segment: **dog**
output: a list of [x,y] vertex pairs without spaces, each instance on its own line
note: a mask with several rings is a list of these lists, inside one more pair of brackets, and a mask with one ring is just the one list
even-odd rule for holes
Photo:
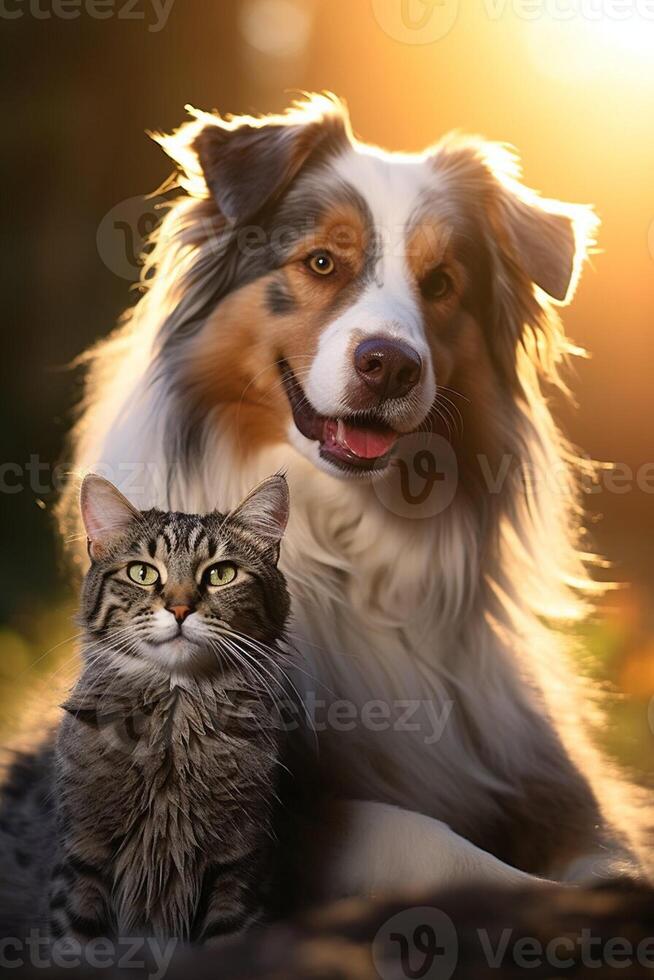
[[[73,437],[75,472],[102,471],[138,505],[201,511],[232,506],[258,479],[283,468],[292,488],[292,512],[282,563],[293,597],[293,640],[304,661],[294,680],[309,711],[325,811],[307,836],[322,859],[303,863],[321,870],[315,893],[332,898],[402,887],[536,882],[650,874],[649,831],[640,792],[612,771],[590,742],[597,704],[570,662],[569,625],[584,617],[597,590],[586,570],[577,495],[578,464],[547,407],[549,391],[566,388],[561,374],[575,349],[566,338],[556,309],[570,301],[597,231],[593,209],[543,198],[523,185],[516,156],[504,146],[453,134],[420,154],[389,153],[355,139],[344,103],[327,94],[298,101],[284,115],[226,117],[198,111],[173,134],[154,137],[176,163],[180,195],[169,205],[144,262],[144,294],[114,335],[89,353],[86,393]],[[59,510],[69,532],[75,480]]]

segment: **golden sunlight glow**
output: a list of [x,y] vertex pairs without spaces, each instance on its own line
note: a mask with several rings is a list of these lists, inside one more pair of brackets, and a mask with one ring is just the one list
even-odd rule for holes
[[245,0],[240,7],[239,18],[241,32],[249,45],[262,53],[272,57],[284,58],[294,56],[303,50],[309,38],[311,27],[311,9],[294,0]]
[[528,41],[532,58],[539,69],[551,76],[573,79],[601,80],[609,75],[613,78],[627,79],[642,78],[643,73],[654,68],[654,4],[649,4],[644,0],[626,0],[621,5],[570,3],[550,12],[544,11],[542,16],[528,25]]

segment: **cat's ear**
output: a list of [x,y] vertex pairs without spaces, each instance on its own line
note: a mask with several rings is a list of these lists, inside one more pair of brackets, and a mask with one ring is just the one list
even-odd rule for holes
[[230,517],[243,523],[269,542],[275,544],[279,544],[286,528],[289,514],[289,492],[286,478],[281,474],[276,474],[256,486],[237,507],[231,512]]
[[101,558],[106,555],[134,522],[140,519],[140,514],[111,482],[95,474],[89,474],[83,480],[80,491],[80,510],[87,536],[90,557],[94,559]]

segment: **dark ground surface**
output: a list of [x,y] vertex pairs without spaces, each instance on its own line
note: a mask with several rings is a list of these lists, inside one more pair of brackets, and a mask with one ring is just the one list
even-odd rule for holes
[[[167,980],[344,980],[450,980],[505,980],[530,976],[536,980],[562,976],[581,978],[624,978],[636,980],[654,975],[654,891],[644,888],[613,886],[589,890],[551,888],[518,892],[497,891],[483,887],[454,892],[434,893],[402,900],[366,902],[354,899],[307,915],[294,924],[274,926],[217,950],[178,950],[165,972]],[[103,976],[107,978],[154,976],[160,968],[154,959],[140,966],[101,969],[60,967],[45,970],[29,964],[13,973],[20,976],[70,978]],[[5,951],[6,964],[14,965],[19,954],[13,949]],[[132,959],[144,960],[142,950],[137,950]]]

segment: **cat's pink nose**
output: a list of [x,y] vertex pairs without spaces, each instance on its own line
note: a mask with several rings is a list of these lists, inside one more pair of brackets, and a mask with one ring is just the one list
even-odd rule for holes
[[182,624],[192,611],[192,607],[188,605],[174,605],[166,607],[167,610],[173,614],[178,624]]

